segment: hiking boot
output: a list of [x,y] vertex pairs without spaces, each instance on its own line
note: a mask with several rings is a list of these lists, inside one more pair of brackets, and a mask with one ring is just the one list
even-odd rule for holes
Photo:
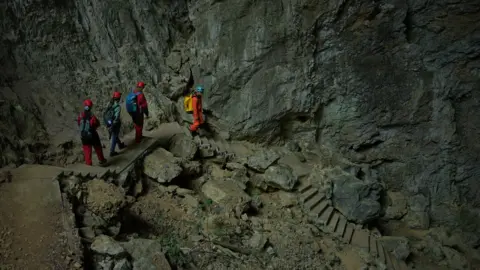
[[118,155],[120,153],[113,151],[115,152],[111,152],[110,155],[110,157],[113,157]]
[[127,147],[125,143],[121,142],[123,143],[120,143],[118,147],[119,147],[120,151],[121,150]]
[[99,164],[102,166],[106,164],[107,162],[107,160],[105,159],[100,161],[99,160]]

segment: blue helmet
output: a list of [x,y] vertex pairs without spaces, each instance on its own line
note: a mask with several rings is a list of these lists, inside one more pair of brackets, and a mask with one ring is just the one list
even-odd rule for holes
[[203,86],[197,86],[196,89],[197,92],[202,93],[203,93],[204,89]]

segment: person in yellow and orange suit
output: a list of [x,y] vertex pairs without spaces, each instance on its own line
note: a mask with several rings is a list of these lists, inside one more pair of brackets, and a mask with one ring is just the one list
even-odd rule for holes
[[205,89],[201,86],[197,86],[194,92],[192,97],[193,117],[193,123],[190,127],[190,131],[192,132],[192,135],[196,135],[198,130],[200,126],[204,124],[204,118],[202,106],[202,95]]

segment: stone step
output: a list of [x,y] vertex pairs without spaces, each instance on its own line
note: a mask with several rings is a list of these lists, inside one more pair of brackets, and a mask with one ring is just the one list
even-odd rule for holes
[[376,242],[376,236],[375,238],[372,234],[371,236],[370,234],[369,239],[370,253],[376,257],[377,257],[379,253],[378,250]]
[[219,141],[217,141],[216,144],[217,153],[215,154],[222,156],[226,158],[227,157],[229,152],[228,153],[227,147],[223,142]]
[[400,270],[408,270],[410,269],[407,264],[403,261],[399,260],[396,261],[398,261],[398,265]]
[[347,220],[346,219],[344,216],[340,216],[339,219],[335,232],[334,232],[337,236],[342,237],[343,237],[344,234],[346,229],[347,224]]
[[401,270],[400,261],[393,255],[395,254],[390,253],[390,257],[394,268],[396,270]]
[[201,142],[200,147],[202,148],[206,148],[211,149],[212,146],[211,145],[209,141],[206,137],[201,137]]
[[346,229],[345,227],[345,232],[342,238],[342,241],[347,244],[350,244],[352,239],[353,233],[355,229],[353,224],[347,222]]
[[300,193],[304,193],[310,189],[314,187],[310,184],[306,184],[302,183],[298,188],[298,190]]
[[311,199],[307,201],[304,205],[306,209],[306,210],[310,211],[321,202],[326,200],[327,199],[325,194],[323,193],[318,192],[318,193],[314,195]]
[[322,213],[318,219],[318,222],[324,225],[328,224],[331,219],[332,215],[334,211],[334,208],[330,206],[323,212]]
[[101,178],[105,176],[110,173],[111,170],[105,167],[91,166],[81,163],[75,163],[77,164],[72,164],[66,167],[66,170],[72,171],[73,175],[81,177],[96,177]]
[[385,250],[386,263],[387,269],[397,270],[394,266],[392,259],[392,257],[393,255],[389,252]]
[[327,209],[329,205],[329,201],[328,200],[324,200],[321,202],[313,208],[310,212],[310,214],[316,218],[317,218]]
[[214,154],[219,155],[220,151],[220,147],[219,149],[218,143],[211,138],[209,139],[208,140],[209,145],[210,143],[211,149],[216,153]]
[[381,262],[385,264],[386,262],[385,251],[382,244],[376,239],[375,238],[376,249],[378,253],[378,258]]
[[301,195],[300,200],[301,203],[304,204],[308,201],[312,199],[318,192],[318,189],[314,188],[311,189]]
[[369,232],[365,230],[359,229],[355,229],[354,233],[353,231],[352,241],[352,245],[354,245],[360,248],[364,249],[369,252],[370,251]]
[[326,227],[326,230],[329,232],[333,233],[335,230],[337,226],[338,222],[340,218],[340,214],[339,213],[335,211],[333,214],[333,215]]

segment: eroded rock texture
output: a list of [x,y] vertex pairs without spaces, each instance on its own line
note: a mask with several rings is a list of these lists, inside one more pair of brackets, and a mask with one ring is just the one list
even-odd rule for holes
[[[480,4],[477,0],[449,1],[405,0],[359,1],[338,0],[312,1],[304,0],[146,1],[97,1],[93,0],[57,1],[7,1],[1,4],[2,32],[0,90],[2,124],[1,153],[14,153],[43,141],[46,134],[75,134],[72,122],[81,99],[91,96],[99,107],[106,103],[112,87],[119,86],[126,91],[139,78],[151,85],[146,91],[158,120],[175,119],[174,103],[166,97],[178,88],[179,74],[187,75],[187,67],[192,66],[198,82],[206,86],[206,105],[210,119],[222,122],[235,138],[269,142],[281,142],[291,140],[309,141],[330,146],[355,162],[376,164],[382,179],[392,191],[404,190],[412,196],[425,198],[428,215],[433,223],[463,226],[457,213],[471,217],[470,208],[480,206],[479,161],[480,145],[478,141],[480,121]],[[3,164],[16,160],[4,155]],[[28,143],[18,144],[17,138],[25,139]],[[461,212],[458,205],[465,205]]]

